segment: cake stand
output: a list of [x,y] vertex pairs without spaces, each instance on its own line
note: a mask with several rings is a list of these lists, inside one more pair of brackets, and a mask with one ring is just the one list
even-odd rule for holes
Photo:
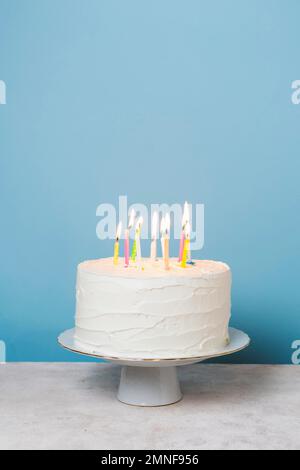
[[223,348],[215,351],[208,355],[204,355],[195,357],[168,359],[142,359],[115,357],[109,357],[96,353],[94,354],[75,344],[74,337],[75,328],[63,332],[59,337],[58,342],[63,348],[76,353],[100,359],[117,364],[122,366],[120,383],[117,396],[120,401],[129,405],[142,406],[159,406],[168,405],[179,401],[183,397],[180,387],[177,375],[177,366],[188,365],[198,363],[213,358],[224,356],[238,352],[246,348],[250,343],[250,339],[244,332],[230,327],[230,344]]

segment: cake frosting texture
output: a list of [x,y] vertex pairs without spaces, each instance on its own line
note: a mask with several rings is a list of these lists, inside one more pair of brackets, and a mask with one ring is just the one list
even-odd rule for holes
[[87,261],[78,265],[77,281],[75,342],[88,352],[111,357],[153,359],[184,358],[210,354],[228,344],[228,330],[231,306],[231,273],[229,267],[224,263],[212,261],[196,261],[194,265],[184,269],[177,265],[177,260],[172,258],[169,271],[164,270],[162,261],[143,260],[143,270],[134,266],[125,269],[122,258],[118,266],[114,266],[111,258],[92,261]]

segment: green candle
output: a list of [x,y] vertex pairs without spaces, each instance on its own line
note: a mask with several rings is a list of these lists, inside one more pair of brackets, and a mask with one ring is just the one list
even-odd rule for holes
[[131,259],[134,263],[136,261],[137,249],[137,247],[136,238],[135,238],[133,243],[131,255]]

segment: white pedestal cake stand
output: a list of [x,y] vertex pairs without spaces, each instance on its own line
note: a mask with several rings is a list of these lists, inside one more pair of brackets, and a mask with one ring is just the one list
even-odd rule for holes
[[76,345],[74,339],[74,333],[75,329],[68,330],[61,334],[58,339],[59,344],[64,348],[73,352],[118,364],[122,366],[121,377],[118,393],[118,400],[129,405],[142,406],[161,406],[171,404],[181,400],[182,394],[177,375],[177,366],[188,365],[204,361],[211,358],[223,356],[235,353],[240,351],[247,347],[250,343],[250,338],[243,332],[230,327],[230,338],[231,340],[229,345],[208,355],[196,357],[168,359],[136,359],[116,357],[109,357],[96,353],[89,352],[83,348]]

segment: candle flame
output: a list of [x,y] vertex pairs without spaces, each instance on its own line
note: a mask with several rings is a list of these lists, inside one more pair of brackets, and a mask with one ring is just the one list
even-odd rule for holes
[[139,219],[137,221],[136,226],[136,230],[139,231],[140,231],[143,223],[143,217],[139,217]]
[[184,205],[184,208],[182,221],[182,225],[183,231],[186,225],[189,221],[190,216],[189,213],[189,205],[187,201],[186,201]]
[[165,219],[166,218],[162,217],[160,227],[160,231],[162,235],[165,233]]
[[133,227],[136,215],[135,211],[136,210],[132,209],[130,215],[128,227],[129,230]]
[[168,212],[165,217],[165,231],[166,235],[169,235],[170,233],[170,228],[171,224],[170,215]]
[[188,220],[185,226],[185,234],[186,238],[190,238],[191,232],[191,226]]
[[154,239],[154,241],[157,237],[158,218],[158,213],[156,212],[154,212],[152,220],[152,239]]
[[122,228],[122,222],[119,222],[116,233],[116,240],[119,240],[121,236]]

